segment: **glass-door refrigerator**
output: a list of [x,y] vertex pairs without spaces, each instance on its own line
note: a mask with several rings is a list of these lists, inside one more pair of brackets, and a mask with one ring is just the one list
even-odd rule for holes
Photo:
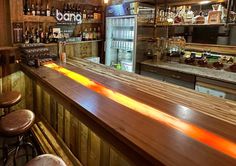
[[130,72],[134,72],[135,70],[136,56],[136,50],[137,18],[138,8],[137,3],[125,3],[118,5],[108,6],[106,12],[106,33],[105,56],[105,63],[107,66],[111,66],[115,68]]

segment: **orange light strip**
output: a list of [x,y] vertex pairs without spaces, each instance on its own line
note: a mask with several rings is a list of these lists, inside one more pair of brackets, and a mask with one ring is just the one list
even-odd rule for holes
[[57,71],[62,74],[70,78],[93,91],[102,95],[110,99],[139,113],[146,116],[156,120],[160,122],[181,132],[187,136],[204,144],[231,157],[236,159],[236,145],[235,143],[220,136],[195,125],[172,116],[156,109],[143,103],[137,101],[116,91],[113,91],[100,84],[95,82],[84,76],[59,66],[54,63],[44,65],[47,67]]

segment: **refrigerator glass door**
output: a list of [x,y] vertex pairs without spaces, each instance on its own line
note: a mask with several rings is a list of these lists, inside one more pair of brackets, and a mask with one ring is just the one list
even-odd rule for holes
[[105,63],[107,66],[111,66],[115,68],[131,72],[134,72],[135,68],[135,58],[136,42],[135,44],[136,38],[136,29],[137,17],[135,16],[123,16],[121,17],[107,17],[106,20],[106,51],[105,49],[106,55],[106,59]]

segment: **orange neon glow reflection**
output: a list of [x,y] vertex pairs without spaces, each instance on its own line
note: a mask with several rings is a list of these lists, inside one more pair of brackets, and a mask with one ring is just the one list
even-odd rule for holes
[[144,115],[154,119],[160,122],[181,132],[187,136],[204,144],[227,155],[233,157],[231,158],[236,158],[236,143],[233,142],[211,132],[199,127],[195,125],[172,116],[165,113],[143,103],[137,101],[129,97],[117,92],[111,90],[100,84],[95,82],[84,76],[59,66],[53,63],[52,63],[44,65],[45,66],[57,71],[66,76],[70,78],[84,86],[118,103]]

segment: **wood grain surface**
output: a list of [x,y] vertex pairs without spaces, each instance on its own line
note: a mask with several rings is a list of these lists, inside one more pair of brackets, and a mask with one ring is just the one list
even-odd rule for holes
[[[55,71],[45,67],[36,68],[32,68],[22,65],[22,70],[33,77],[47,85],[73,103],[73,105],[77,105],[84,114],[92,119],[102,127],[124,143],[134,151],[151,161],[153,165],[159,164],[170,165],[236,165],[236,159],[225,154],[189,137],[181,132],[150,117],[145,116],[135,111],[113,101],[79,84],[67,77]],[[110,68],[88,62],[84,60],[78,61],[70,61],[75,65],[63,64],[65,68],[81,74],[106,87],[129,97],[139,102],[143,103],[180,120],[184,122],[192,124],[226,139],[229,140],[235,144],[236,140],[236,135],[234,134],[236,130],[236,102],[225,100],[199,93],[183,88],[133,74],[120,71],[116,71]],[[91,140],[97,138],[88,133]],[[71,142],[74,139],[67,139]],[[91,150],[93,150],[91,143]]]

